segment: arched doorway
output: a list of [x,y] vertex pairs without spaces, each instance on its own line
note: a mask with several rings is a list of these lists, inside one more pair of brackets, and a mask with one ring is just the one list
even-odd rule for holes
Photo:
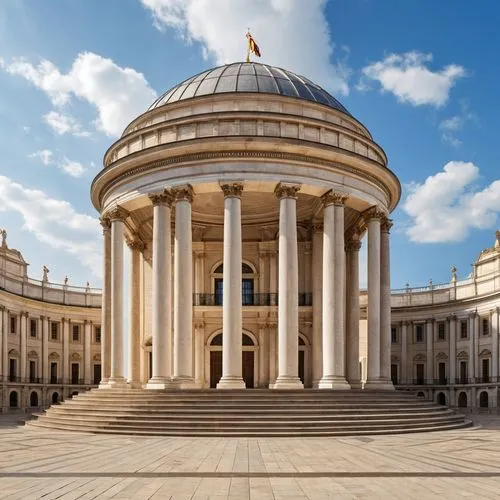
[[52,404],[56,404],[59,403],[59,396],[58,392],[54,392],[52,395]]
[[466,408],[467,406],[467,396],[466,392],[462,392],[464,391],[460,392],[458,398],[458,402],[457,406],[461,408]]
[[18,395],[17,391],[13,391],[10,393],[9,400],[9,407],[12,408],[18,408]]
[[299,358],[298,361],[298,365],[299,377],[302,383],[305,385],[306,374],[305,361],[306,348],[306,344],[303,338],[299,335],[298,339],[299,349],[298,354]]
[[443,392],[439,392],[436,399],[437,403],[441,405],[446,405],[446,397],[444,393]]
[[38,395],[36,391],[32,391],[30,395],[30,406],[33,407],[38,407]]
[[488,394],[486,391],[482,391],[480,394],[479,399],[479,404],[480,408],[488,408],[489,404],[489,399]]
[[[246,386],[246,388],[255,388],[255,356],[256,346],[254,341],[247,333],[242,333],[242,376]],[[209,344],[210,354],[210,388],[216,388],[217,384],[222,376],[222,341],[223,343],[222,333],[217,333],[212,339]]]

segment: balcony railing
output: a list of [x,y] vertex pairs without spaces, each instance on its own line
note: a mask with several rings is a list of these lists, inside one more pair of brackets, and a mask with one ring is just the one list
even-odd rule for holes
[[[259,293],[257,294],[242,294],[242,306],[278,306],[278,293]],[[216,294],[201,293],[197,294],[193,294],[193,306],[223,306],[223,298],[222,294]],[[312,293],[300,293],[298,296],[298,306],[312,306]]]
[[65,384],[68,385],[99,385],[100,380],[91,379],[91,381],[87,384],[83,378],[69,378],[68,381],[63,381],[63,378],[53,377],[46,378],[38,377],[23,377],[11,375],[7,375],[5,376],[0,376],[0,384],[3,383],[36,384],[61,385]]
[[468,378],[460,377],[456,378],[451,381],[447,378],[439,378],[430,380],[422,378],[417,378],[410,380],[406,383],[402,383],[399,379],[397,382],[392,381],[397,385],[413,385],[420,386],[443,385],[448,385],[452,383],[456,385],[468,385],[475,384],[496,383],[500,383],[500,377],[481,376],[481,377]]

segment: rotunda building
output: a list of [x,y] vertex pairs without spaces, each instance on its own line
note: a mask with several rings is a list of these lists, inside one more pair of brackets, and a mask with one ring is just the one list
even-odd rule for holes
[[[400,183],[388,166],[384,150],[374,142],[370,132],[329,93],[304,77],[276,67],[254,63],[235,63],[212,69],[192,77],[167,91],[143,114],[134,120],[105,154],[103,170],[95,177],[91,189],[92,202],[101,215],[104,235],[104,278],[102,316],[102,387],[145,386],[150,389],[235,388],[256,387],[282,389],[313,387],[344,390],[361,387],[359,344],[360,306],[358,256],[362,239],[367,240],[368,257],[366,389],[393,389],[391,378],[390,214],[400,198]],[[124,311],[123,291],[127,273],[130,279],[130,311]],[[131,248],[130,269],[124,270],[123,255],[125,243]],[[124,341],[128,342],[128,369],[123,363]],[[127,314],[130,332],[123,332]]]

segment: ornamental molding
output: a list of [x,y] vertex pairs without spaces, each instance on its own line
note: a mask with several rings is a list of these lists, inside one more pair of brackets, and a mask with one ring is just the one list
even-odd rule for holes
[[[305,163],[311,165],[341,170],[367,180],[378,188],[385,194],[388,199],[392,198],[390,190],[376,177],[361,169],[301,154],[269,151],[245,151],[215,151],[195,153],[180,155],[149,163],[130,169],[122,173],[115,178],[103,185],[98,199],[101,206],[104,195],[104,192],[131,176],[157,170],[162,168],[185,163],[201,163],[210,161],[213,162],[219,160],[274,160],[285,162]],[[377,165],[377,168],[386,169],[386,168],[372,160],[362,157],[365,160]],[[104,168],[99,175],[105,174],[107,170],[117,166],[113,164]],[[92,190],[99,177],[93,180],[91,188]]]
[[467,352],[465,351],[461,351],[457,356],[457,360],[468,360],[469,356]]
[[103,234],[109,233],[111,229],[111,222],[109,218],[110,217],[103,217],[105,216],[99,218],[99,220],[103,230]]
[[18,358],[19,356],[19,352],[15,349],[11,349],[10,351],[9,349],[8,355],[11,357]]
[[145,248],[145,245],[141,240],[137,239],[126,239],[126,243],[130,250],[134,251],[135,250],[142,252]]
[[386,233],[390,233],[390,229],[392,228],[393,224],[393,223],[392,219],[391,219],[386,216],[384,216],[381,221],[381,231]]
[[96,362],[100,362],[101,360],[101,354],[95,354],[92,359]]
[[74,352],[74,353],[71,354],[71,361],[80,361],[81,359],[81,357],[79,353]]
[[229,198],[232,197],[237,198],[241,198],[243,190],[243,183],[240,183],[236,182],[234,183],[225,183],[220,185],[221,188],[223,192],[225,198]]
[[346,241],[345,247],[345,251],[348,252],[355,252],[360,250],[362,245],[361,241],[358,239],[350,239]]
[[443,361],[448,359],[448,355],[446,353],[442,352],[441,352],[436,355],[436,359],[439,361]]
[[48,359],[51,361],[56,361],[60,359],[60,355],[58,353],[54,352],[53,352],[49,355]]
[[170,207],[172,204],[173,200],[173,196],[171,192],[165,189],[163,192],[155,193],[150,193],[148,196],[151,201],[153,206],[162,205],[166,205]]
[[186,184],[172,189],[172,193],[175,203],[182,201],[186,201],[192,204],[194,193],[193,189],[190,184]]
[[397,355],[391,355],[391,362],[399,362],[399,359]]
[[491,351],[487,349],[483,349],[479,354],[479,357],[487,357],[491,356]]
[[386,214],[381,208],[377,206],[373,206],[368,209],[362,213],[362,216],[365,222],[366,223],[367,223],[373,220],[377,220],[381,222],[386,218]]
[[129,212],[122,207],[120,206],[116,206],[107,212],[106,215],[109,218],[111,222],[118,221],[124,222],[127,218],[129,216]]
[[424,354],[420,353],[418,354],[414,357],[414,361],[426,361],[426,356]]
[[275,196],[279,199],[287,199],[285,198],[297,199],[297,194],[301,187],[301,184],[295,184],[285,183],[279,182],[274,191]]
[[31,350],[30,352],[29,350],[28,356],[27,354],[28,359],[38,359],[39,356],[37,352],[33,350]]
[[324,226],[323,222],[314,222],[311,227],[313,232],[314,233],[319,232],[317,233],[322,233],[324,230]]
[[340,206],[344,206],[348,196],[348,194],[330,191],[321,196],[321,199],[325,207],[331,205]]

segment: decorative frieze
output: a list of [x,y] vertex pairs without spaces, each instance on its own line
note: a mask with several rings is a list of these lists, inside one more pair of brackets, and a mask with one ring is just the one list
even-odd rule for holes
[[352,252],[359,251],[361,248],[362,244],[360,240],[358,239],[350,239],[346,241],[345,247],[345,251],[348,252]]

